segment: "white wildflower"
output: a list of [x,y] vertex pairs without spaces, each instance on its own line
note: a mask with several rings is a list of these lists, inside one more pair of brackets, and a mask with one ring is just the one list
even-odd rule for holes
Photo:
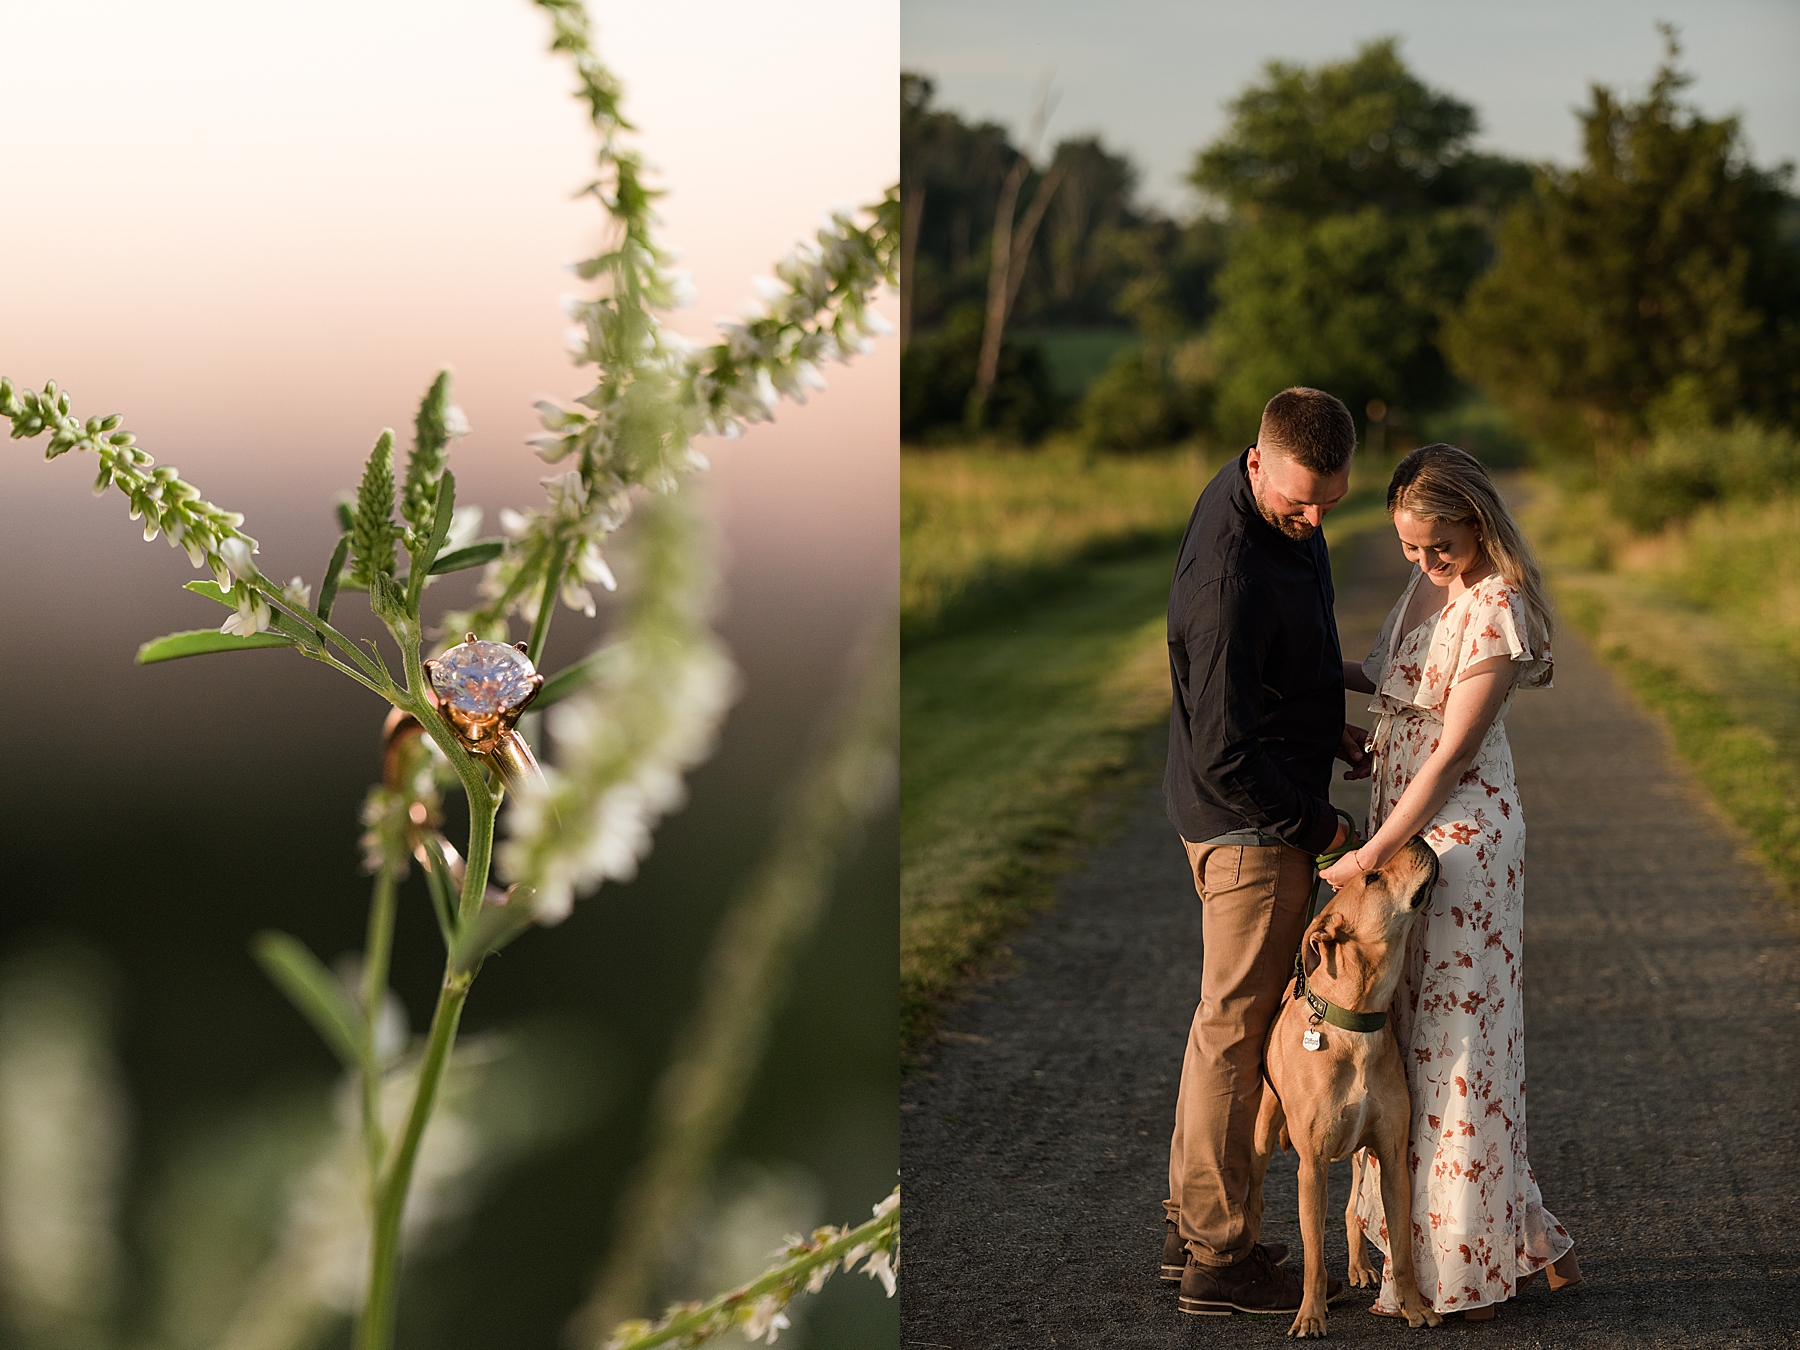
[[560,598],[566,607],[592,618],[597,612],[595,601],[591,592],[576,579],[565,577],[560,588]]
[[310,608],[311,596],[311,589],[300,576],[295,576],[281,591],[281,597],[291,605],[304,609]]
[[816,1293],[821,1290],[837,1266],[837,1262],[833,1260],[822,1263],[813,1269],[808,1279],[806,1288],[808,1293]]
[[576,560],[576,570],[583,581],[602,585],[608,592],[617,591],[617,580],[605,561],[597,538],[590,538],[583,547]]
[[589,493],[579,470],[570,471],[540,480],[550,500],[552,513],[572,521],[579,521],[583,516]]
[[256,569],[251,556],[254,551],[252,543],[240,535],[232,535],[220,540],[217,552],[234,580],[255,576]]
[[263,631],[270,627],[272,617],[269,605],[263,596],[247,587],[239,589],[236,612],[219,628],[221,633],[247,637]]
[[880,1279],[889,1297],[895,1295],[897,1284],[896,1274],[893,1268],[891,1252],[885,1248],[871,1254],[863,1267],[863,1272],[874,1278]]
[[772,1344],[776,1341],[779,1331],[792,1325],[782,1310],[784,1303],[776,1294],[771,1293],[757,1300],[744,1327],[745,1336],[753,1342],[762,1338],[767,1332],[767,1343]]

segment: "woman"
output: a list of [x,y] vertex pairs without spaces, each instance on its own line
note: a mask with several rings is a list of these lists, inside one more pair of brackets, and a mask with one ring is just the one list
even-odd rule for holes
[[[1454,446],[1433,444],[1403,459],[1389,486],[1387,504],[1405,555],[1418,566],[1362,666],[1345,662],[1346,686],[1375,696],[1369,841],[1323,873],[1334,887],[1385,864],[1417,832],[1440,857],[1441,877],[1414,934],[1392,1013],[1412,1096],[1410,1226],[1420,1291],[1436,1310],[1482,1320],[1546,1265],[1553,1288],[1580,1280],[1569,1234],[1543,1206],[1526,1154],[1521,970],[1525,831],[1503,719],[1515,689],[1551,686],[1550,613],[1540,575],[1522,536],[1478,459]],[[1355,1213],[1369,1241],[1388,1251],[1377,1163],[1371,1156],[1362,1170]],[[1376,1313],[1398,1312],[1391,1279],[1384,1278]]]

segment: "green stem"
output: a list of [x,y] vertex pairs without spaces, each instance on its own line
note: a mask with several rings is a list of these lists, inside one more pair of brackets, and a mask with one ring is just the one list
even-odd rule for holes
[[549,566],[545,576],[544,588],[528,644],[527,656],[535,666],[539,664],[561,584],[562,575],[567,565],[569,548],[567,544],[559,540],[552,549]]
[[296,621],[317,635],[321,642],[337,646],[355,660],[370,677],[385,678],[386,672],[380,669],[361,652],[350,639],[315,613],[286,599],[280,589],[266,578],[258,576],[252,584],[274,608],[285,612]]
[[435,1103],[437,1090],[450,1056],[462,1010],[473,976],[469,973],[447,972],[434,1014],[406,1127],[389,1169],[378,1188],[373,1222],[370,1275],[367,1300],[356,1330],[355,1350],[390,1350],[393,1340],[398,1287],[401,1222],[419,1147]]
[[377,1199],[386,1144],[379,1117],[380,1072],[375,1045],[377,1023],[386,994],[396,908],[399,859],[385,857],[374,884],[366,940],[362,989],[365,1035],[362,1092],[363,1131],[368,1158],[371,1198]]
[[[420,1144],[434,1107],[437,1091],[452,1050],[462,1009],[474,977],[474,971],[459,971],[448,960],[405,1129],[384,1175],[378,1176],[373,1207],[368,1294],[356,1331],[355,1350],[391,1350],[398,1289],[401,1223]],[[488,787],[482,767],[466,752],[422,692],[425,687],[418,641],[403,644],[408,691],[393,701],[414,715],[447,755],[462,782],[470,809],[470,835],[461,910],[465,916],[480,908],[490,865],[498,798]]]

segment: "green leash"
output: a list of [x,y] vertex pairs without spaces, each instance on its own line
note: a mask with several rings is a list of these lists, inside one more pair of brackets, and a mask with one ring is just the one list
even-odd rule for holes
[[[1387,1021],[1387,1012],[1359,1013],[1336,1006],[1310,989],[1305,973],[1302,951],[1297,947],[1294,962],[1295,980],[1311,1011],[1309,1023],[1314,1029],[1322,1021],[1348,1031],[1369,1032],[1379,1030]],[[1355,820],[1342,808],[1333,808],[1348,828],[1343,847],[1317,856],[1314,863],[1321,872],[1356,850],[1359,845]],[[1321,878],[1314,886],[1306,920],[1308,928],[1316,915],[1320,893],[1325,884]],[[1318,1048],[1316,1030],[1308,1032],[1308,1048]]]

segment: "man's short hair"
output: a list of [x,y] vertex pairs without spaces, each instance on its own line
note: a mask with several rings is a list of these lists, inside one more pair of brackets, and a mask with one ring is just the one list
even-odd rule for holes
[[1285,455],[1316,475],[1333,475],[1341,471],[1354,452],[1356,441],[1355,424],[1345,404],[1325,391],[1306,387],[1289,387],[1266,403],[1256,443],[1263,454]]

